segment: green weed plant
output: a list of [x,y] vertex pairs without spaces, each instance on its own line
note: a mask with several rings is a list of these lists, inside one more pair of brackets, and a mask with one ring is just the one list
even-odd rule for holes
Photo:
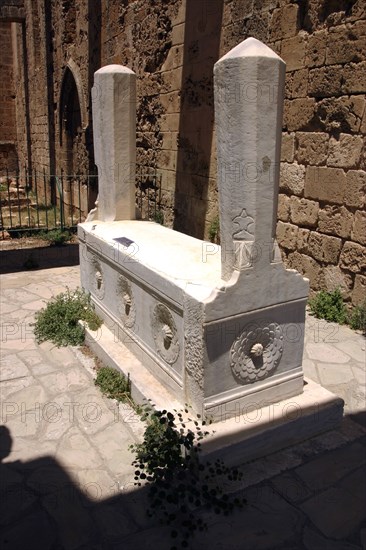
[[102,322],[95,312],[89,295],[79,288],[73,291],[68,290],[51,299],[46,306],[35,314],[34,334],[38,343],[45,341],[51,341],[58,347],[70,345],[80,345],[84,342],[85,332],[84,327],[79,325],[79,320],[85,321],[91,330],[96,330],[101,326]]

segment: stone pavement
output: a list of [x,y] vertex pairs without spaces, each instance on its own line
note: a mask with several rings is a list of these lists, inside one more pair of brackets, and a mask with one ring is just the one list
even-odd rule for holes
[[[161,549],[170,548],[171,543],[168,531],[146,516],[147,501],[144,489],[136,490],[133,485],[132,455],[127,447],[141,437],[144,428],[131,409],[104,398],[93,384],[93,361],[76,348],[56,348],[48,343],[36,345],[31,326],[35,312],[52,296],[79,285],[79,267],[62,267],[3,275],[1,279],[1,357],[0,384],[1,408],[0,449],[0,523],[1,527],[0,548],[8,550],[74,550]],[[364,337],[346,328],[309,318],[307,322],[304,368],[306,375],[345,399],[345,417],[340,429],[242,466],[243,480],[233,489],[247,499],[246,507],[227,517],[213,516],[205,510],[195,511],[208,521],[209,530],[193,539],[191,549],[206,548],[221,550],[347,550],[366,549],[366,450],[365,405],[366,373]]]

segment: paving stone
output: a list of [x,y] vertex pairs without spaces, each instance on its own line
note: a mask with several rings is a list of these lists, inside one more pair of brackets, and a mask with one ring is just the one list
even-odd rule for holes
[[305,377],[307,377],[316,382],[319,383],[319,377],[315,363],[309,359],[303,359],[302,365]]
[[364,386],[365,384],[366,386],[366,367],[362,368],[360,365],[361,369],[356,366],[352,366],[352,371],[354,375],[354,377],[360,385]]
[[41,363],[42,363],[43,359],[42,355],[40,354],[38,350],[24,350],[26,351],[21,351],[17,354],[18,356],[27,366],[32,367]]
[[106,503],[100,503],[94,516],[96,524],[100,531],[103,543],[107,545],[115,545],[127,547],[123,544],[125,537],[131,533],[136,532],[137,526],[133,520],[128,516],[128,508],[126,505],[123,510],[122,507]]
[[18,464],[17,469],[27,469],[27,461],[31,461],[39,457],[52,456],[55,451],[55,445],[52,443],[38,439],[25,438],[20,436],[14,432],[12,432],[13,440],[12,448],[10,454],[3,462],[13,465]]
[[43,410],[43,416],[45,423],[45,427],[42,433],[43,439],[47,441],[57,441],[71,428],[75,425],[74,410],[71,397],[65,393],[56,397],[47,403]]
[[1,491],[0,506],[0,525],[7,525],[15,521],[15,520],[20,521],[30,507],[33,506],[37,499],[34,494],[33,494],[25,488],[23,484],[14,484],[7,487],[6,491]]
[[0,309],[1,315],[3,315],[8,314],[14,311],[18,308],[18,306],[9,302],[5,301],[3,302],[2,300]]
[[337,348],[365,366],[366,369],[366,355],[365,346],[362,350],[362,342],[364,344],[364,340],[360,340],[346,341],[341,341],[333,345]]
[[23,305],[23,309],[33,311],[37,311],[45,307],[45,305],[44,301],[40,300],[37,300],[33,301]]
[[308,463],[295,469],[296,474],[306,485],[310,489],[315,492],[319,492],[332,485],[338,481],[349,472],[357,468],[366,463],[366,453],[364,447],[356,441],[350,445],[345,446],[334,450],[320,457],[315,459]]
[[75,425],[65,434],[61,440],[55,455],[63,467],[72,469],[83,468],[101,468],[103,461],[102,459],[91,445],[88,440]]
[[49,388],[49,392],[52,397],[67,391],[73,392],[81,390],[81,389],[90,387],[91,382],[89,377],[85,374],[79,366],[76,366],[71,369],[64,369],[39,377],[40,382]]
[[330,363],[324,364],[320,363],[318,366],[318,370],[320,378],[321,384],[326,387],[331,386],[342,384],[346,384],[354,379],[354,374],[352,370],[350,365],[340,364],[334,364]]
[[22,549],[31,550],[52,550],[56,535],[54,528],[45,512],[40,509],[20,520],[10,527],[3,530],[0,536],[0,547],[9,550],[18,550]]
[[57,493],[70,490],[71,496],[74,489],[77,490],[77,485],[75,485],[74,480],[67,471],[60,467],[59,463],[51,457],[42,457],[37,460],[32,461],[28,463],[28,469],[31,471],[27,478],[26,483],[27,487],[31,489],[38,494],[45,495],[53,493]]
[[272,484],[273,484],[275,488],[285,499],[295,503],[300,502],[309,498],[312,494],[312,490],[300,479],[292,472],[287,472],[270,480]]
[[359,546],[344,541],[329,540],[317,533],[312,529],[307,526],[306,525],[304,529],[303,542],[304,545],[307,550],[362,550]]
[[37,349],[36,341],[33,339],[27,338],[27,340],[16,338],[18,339],[9,339],[6,341],[1,343],[1,347],[2,355],[6,355],[7,350],[12,352],[22,350],[33,350]]
[[336,539],[346,538],[358,529],[361,523],[365,521],[366,499],[365,489],[366,485],[366,469],[362,467],[345,477],[337,485],[311,498],[299,506],[308,516],[313,523],[321,532],[324,536]]
[[42,505],[56,524],[63,550],[75,550],[89,541],[95,539],[95,527],[84,505],[83,499],[75,487],[57,491],[57,493],[49,494],[42,498]]
[[2,290],[3,295],[7,298],[13,303],[18,303],[25,304],[37,300],[39,297],[35,294],[24,289],[20,288],[20,286],[17,286],[14,288]]
[[310,359],[317,361],[328,363],[336,363],[343,364],[349,362],[350,357],[344,353],[335,349],[328,344],[320,343],[309,343],[307,346],[307,353]]
[[119,485],[116,480],[111,477],[104,469],[90,469],[88,470],[78,470],[73,473],[75,480],[75,482],[80,492],[84,494],[91,503],[99,502],[117,495],[120,491]]
[[[53,295],[52,294],[47,285],[43,284],[31,283],[26,286],[26,289],[35,294],[47,300],[51,299]],[[45,305],[43,301],[43,308],[44,306]]]
[[2,403],[2,407],[1,416],[5,414],[4,407],[7,408],[4,404],[4,400],[9,400],[12,394],[16,393],[20,390],[36,383],[36,379],[31,376],[23,376],[23,377],[11,379],[7,381],[0,381],[0,396]]
[[11,354],[1,358],[0,363],[0,381],[5,381],[10,379],[17,378],[25,376],[29,376],[31,374],[24,362],[19,359],[16,354]]
[[46,341],[40,344],[39,349],[47,356],[47,361],[53,362],[58,365],[62,365],[64,369],[65,368],[73,366],[77,364],[77,361],[72,351],[67,347],[62,347],[58,348],[51,342]]
[[93,436],[93,443],[97,446],[103,457],[109,470],[116,475],[123,473],[133,472],[135,470],[131,465],[134,456],[128,446],[135,442],[125,430],[121,429],[121,425],[117,423],[113,423],[104,430]]
[[57,371],[59,368],[59,366],[52,363],[47,363],[43,362],[41,363],[36,365],[30,368],[35,377],[36,376],[40,376],[46,374]]
[[[82,432],[89,435],[94,434],[99,431],[106,428],[106,426],[113,423],[118,426],[117,428],[120,432],[125,431],[122,424],[119,420],[118,415],[118,409],[114,406],[113,401],[104,400],[100,391],[92,387],[80,393],[74,395],[73,401],[74,401],[75,418]],[[89,381],[89,386],[93,382]],[[129,436],[128,432],[126,432],[128,438]]]

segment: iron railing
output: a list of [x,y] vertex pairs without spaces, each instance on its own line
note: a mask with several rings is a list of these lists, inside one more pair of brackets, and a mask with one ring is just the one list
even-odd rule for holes
[[[17,174],[9,173],[6,169],[0,177],[0,231],[15,235],[57,229],[75,229],[78,224],[85,220],[89,210],[93,207],[97,195],[98,179],[96,174],[82,175],[67,175],[63,173],[55,175],[49,175],[44,171],[40,172],[35,170],[31,172],[24,170]],[[153,219],[160,222],[161,210],[161,174],[157,173],[156,168],[136,165],[136,203],[139,208],[143,219]]]
[[75,228],[77,224],[84,220],[88,212],[91,192],[96,196],[97,180],[97,175],[50,175],[45,172],[38,172],[34,170],[33,172],[24,171],[20,174],[12,174],[7,171],[0,177],[0,220],[1,230],[14,233],[29,232],[41,230],[49,230],[58,228],[62,230]]

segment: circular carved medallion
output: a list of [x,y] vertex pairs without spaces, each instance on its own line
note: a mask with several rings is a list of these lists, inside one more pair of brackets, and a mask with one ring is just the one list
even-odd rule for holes
[[282,356],[283,348],[283,337],[281,327],[276,323],[259,323],[247,326],[236,339],[233,344],[231,350],[231,368],[234,376],[241,384],[250,384],[264,379],[274,372],[279,363]]
[[177,333],[177,329],[172,315],[169,309],[164,305],[159,303],[155,307],[152,313],[152,329],[157,351],[162,358],[168,363],[171,364],[175,363],[179,356],[180,348]]

